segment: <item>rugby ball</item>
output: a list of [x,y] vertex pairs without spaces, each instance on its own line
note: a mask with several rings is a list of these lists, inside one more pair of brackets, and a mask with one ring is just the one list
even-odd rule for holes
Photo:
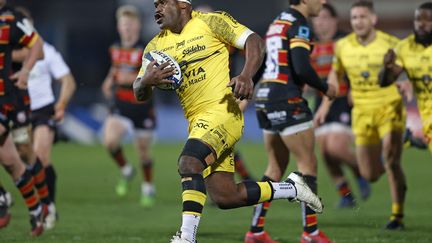
[[170,84],[162,84],[155,86],[158,88],[164,90],[174,90],[181,86],[182,80],[182,75],[180,67],[176,60],[172,57],[164,52],[156,50],[154,50],[144,54],[143,63],[143,68],[146,68],[149,63],[155,60],[157,62],[156,66],[158,66],[166,62],[170,63],[168,64],[170,65],[166,67],[172,67],[174,70],[174,75],[171,76],[167,78],[166,79],[174,81],[174,83]]

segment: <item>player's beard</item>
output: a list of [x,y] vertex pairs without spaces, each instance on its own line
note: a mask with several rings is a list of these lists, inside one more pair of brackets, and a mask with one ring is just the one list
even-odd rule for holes
[[424,35],[420,35],[415,31],[414,30],[415,40],[416,42],[425,46],[428,46],[432,44],[432,33],[428,33]]

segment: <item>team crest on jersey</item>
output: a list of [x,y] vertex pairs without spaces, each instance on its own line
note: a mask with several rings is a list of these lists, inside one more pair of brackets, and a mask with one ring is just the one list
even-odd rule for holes
[[141,51],[135,51],[131,53],[130,59],[132,63],[135,63],[139,61],[141,57]]
[[310,29],[306,26],[300,26],[298,31],[298,35],[297,36],[304,39],[309,39],[310,33]]

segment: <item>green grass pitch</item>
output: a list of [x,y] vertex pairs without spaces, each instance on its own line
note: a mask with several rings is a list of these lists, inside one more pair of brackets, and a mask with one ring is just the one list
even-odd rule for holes
[[[132,182],[129,193],[125,198],[118,198],[113,191],[119,175],[119,171],[101,146],[85,146],[73,144],[60,144],[54,147],[53,159],[58,175],[58,187],[57,206],[60,217],[56,228],[35,239],[30,238],[28,216],[22,200],[3,169],[0,173],[1,182],[13,193],[15,203],[11,210],[12,219],[8,227],[0,230],[0,242],[53,242],[57,243],[74,242],[143,242],[147,243],[168,242],[172,235],[179,229],[181,217],[181,189],[176,167],[176,163],[182,144],[155,144],[153,152],[155,162],[155,180],[157,188],[157,205],[150,209],[144,209],[139,206],[140,184],[141,176],[139,172]],[[387,180],[385,175],[374,185],[371,197],[367,202],[360,201],[356,209],[339,210],[335,209],[338,197],[333,184],[330,180],[322,163],[319,164],[319,192],[326,206],[323,214],[319,218],[319,226],[333,239],[339,243],[400,242],[432,242],[432,196],[431,181],[432,162],[431,155],[426,151],[407,149],[404,154],[403,163],[408,181],[408,190],[405,214],[406,230],[401,232],[388,232],[381,230],[389,217],[391,204]],[[252,207],[223,211],[207,204],[200,225],[198,239],[200,243],[221,243],[242,242],[244,234],[248,229],[251,219]],[[282,242],[298,242],[302,231],[299,204],[282,201],[274,201],[268,213],[266,228],[274,238]],[[262,144],[239,143],[238,147],[241,151],[248,167],[256,178],[261,178],[266,162]],[[136,156],[131,145],[125,150],[130,161],[136,161]],[[358,191],[355,183],[351,178],[350,183],[356,195]],[[295,170],[295,163],[291,163],[289,171]]]

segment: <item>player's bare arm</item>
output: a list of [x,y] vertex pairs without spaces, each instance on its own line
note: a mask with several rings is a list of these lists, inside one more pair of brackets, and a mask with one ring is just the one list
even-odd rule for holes
[[380,85],[383,87],[387,86],[395,82],[400,74],[403,72],[403,68],[400,66],[396,64],[396,54],[393,49],[389,49],[387,53],[385,54],[384,59],[384,68],[382,72],[380,74]]
[[333,102],[332,98],[333,100],[337,95],[339,80],[344,75],[341,73],[339,73],[332,69],[329,74],[328,79],[327,77],[328,87],[329,87],[326,93],[326,96],[324,97],[320,106],[315,114],[314,118],[314,122],[315,126],[318,126],[324,123],[326,117]]
[[56,104],[55,105],[55,111],[54,118],[57,122],[63,120],[64,116],[65,110],[68,104],[76,89],[76,83],[74,78],[72,74],[68,73],[59,79],[59,82],[61,82],[61,89],[59,98]]
[[241,99],[252,99],[253,93],[253,81],[252,79],[258,70],[263,60],[265,52],[265,46],[263,40],[255,33],[250,35],[247,39],[245,46],[245,63],[244,67],[242,71],[239,75],[235,77],[229,82],[228,86],[232,86],[235,85],[234,92],[235,97]]
[[154,66],[158,63],[155,61],[153,61],[147,66],[143,76],[136,79],[133,84],[133,88],[135,97],[138,101],[144,101],[151,97],[152,91],[152,87],[161,84],[171,84],[175,81],[165,79],[173,75],[174,75],[173,68],[168,67],[170,63],[166,62],[158,66]]
[[112,87],[114,83],[114,76],[115,68],[111,66],[111,67],[102,85],[102,91],[106,99],[111,99],[113,95],[112,92]]
[[42,39],[39,35],[38,37],[34,44],[29,48],[29,52],[26,56],[22,66],[21,70],[16,73],[10,77],[11,79],[16,80],[17,80],[15,84],[18,88],[24,89],[27,87],[27,83],[29,75],[30,72],[37,60],[43,58],[43,41]]

